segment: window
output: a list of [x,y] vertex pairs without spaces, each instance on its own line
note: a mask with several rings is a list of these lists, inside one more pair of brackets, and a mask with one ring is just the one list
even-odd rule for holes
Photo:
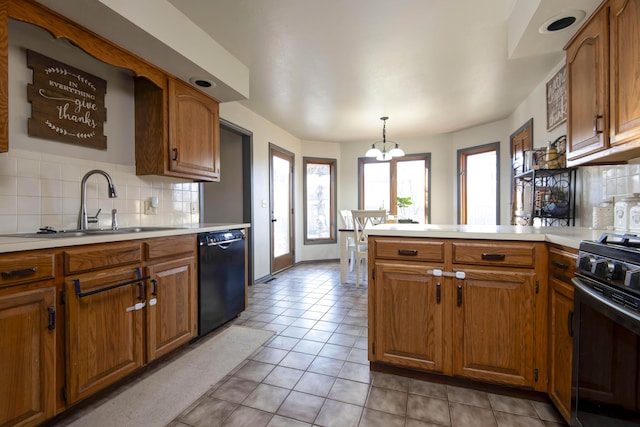
[[336,159],[303,158],[304,170],[304,222],[305,244],[336,243],[335,175]]
[[400,220],[409,220],[421,223],[429,223],[429,176],[430,154],[421,154],[417,155],[409,155],[383,162],[370,158],[359,158],[359,184],[360,206],[364,209],[386,209],[390,215],[397,215]]
[[499,142],[466,149],[458,150],[458,208],[458,220],[459,224],[480,225],[496,225],[499,221],[499,172],[498,166],[499,150]]

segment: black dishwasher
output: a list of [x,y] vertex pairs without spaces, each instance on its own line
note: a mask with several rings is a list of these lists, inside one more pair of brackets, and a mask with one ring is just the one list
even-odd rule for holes
[[198,302],[198,315],[199,319],[198,336],[201,337],[234,318],[245,309],[245,234],[243,229],[199,233]]

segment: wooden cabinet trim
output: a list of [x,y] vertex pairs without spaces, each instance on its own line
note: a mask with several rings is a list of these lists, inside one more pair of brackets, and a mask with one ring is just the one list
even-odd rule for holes
[[64,271],[66,275],[75,274],[133,263],[140,263],[142,259],[141,243],[138,241],[127,241],[129,242],[106,243],[81,246],[65,249],[63,253],[64,265]]
[[54,276],[55,257],[53,252],[37,253],[28,253],[12,254],[0,256],[0,287],[9,286],[25,283],[31,283],[41,280],[52,279]]
[[523,267],[534,268],[536,260],[536,247],[535,243],[521,242],[517,243],[509,242],[460,242],[454,241],[452,244],[452,256],[454,264],[484,265],[489,266],[500,266]]
[[195,235],[183,235],[185,236],[180,236],[161,238],[157,238],[149,240],[144,243],[145,253],[145,260],[153,260],[170,256],[175,258],[177,256],[181,254],[195,254],[197,249]]

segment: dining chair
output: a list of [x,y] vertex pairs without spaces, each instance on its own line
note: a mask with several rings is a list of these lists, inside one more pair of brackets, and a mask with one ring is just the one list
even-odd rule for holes
[[[345,250],[348,257],[349,271],[352,272],[355,261],[355,234],[351,233],[346,239],[346,248],[340,248],[342,256],[342,251]],[[351,210],[340,210],[340,212],[343,222],[344,229],[353,229],[353,222]],[[348,230],[343,232],[348,233]]]
[[[378,224],[384,223],[386,219],[386,210],[352,210],[353,225],[355,237],[355,254],[356,276],[356,287],[359,287],[361,278],[361,264],[364,260],[366,264],[368,256],[368,244],[367,229]],[[365,267],[364,271],[366,274],[367,270]]]

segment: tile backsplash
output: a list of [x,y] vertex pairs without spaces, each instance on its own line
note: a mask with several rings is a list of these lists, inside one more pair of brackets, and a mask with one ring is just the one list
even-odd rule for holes
[[[158,176],[135,176],[135,165],[122,165],[57,156],[30,151],[12,149],[7,153],[0,154],[0,233],[23,232],[33,232],[44,226],[50,226],[59,229],[77,229],[82,178],[90,170],[99,169],[108,173],[112,178],[118,197],[112,199],[108,198],[107,181],[102,175],[93,175],[88,179],[86,189],[88,215],[94,215],[100,209],[99,224],[90,224],[89,228],[109,228],[111,224],[111,211],[116,208],[119,226],[177,225],[199,223],[199,184],[191,181]],[[145,201],[149,201],[153,195],[159,199],[155,215],[145,215]]]
[[579,213],[580,225],[587,227],[591,227],[593,222],[593,216],[592,211],[594,206],[598,206],[603,200],[607,199],[614,203],[623,197],[635,193],[640,193],[640,163],[637,158],[627,164],[580,167],[578,180],[580,185],[577,192],[579,196],[577,201],[580,206]]

